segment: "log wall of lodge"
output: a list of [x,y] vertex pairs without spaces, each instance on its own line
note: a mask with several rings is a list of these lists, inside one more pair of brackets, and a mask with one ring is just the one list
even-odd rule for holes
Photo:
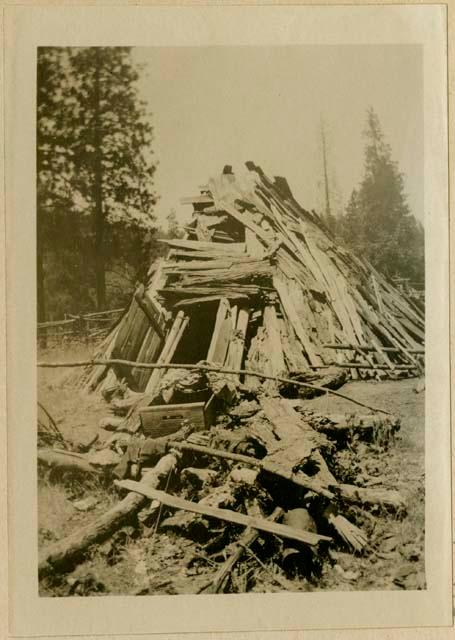
[[[96,356],[146,362],[187,362],[193,358],[279,376],[314,375],[332,367],[347,369],[351,377],[394,377],[421,374],[424,364],[424,316],[420,308],[370,265],[336,244],[316,214],[308,212],[298,204],[284,178],[269,179],[259,167],[248,161],[246,173],[236,176],[228,165],[221,175],[210,180],[197,196],[186,198],[182,202],[193,206],[193,219],[186,229],[186,238],[163,241],[168,245],[168,255],[151,266],[148,283],[139,288],[125,313],[99,350]],[[83,383],[87,388],[103,390],[123,378],[133,391],[146,392],[149,399],[156,393],[162,372],[143,369],[106,368],[99,365],[85,372]],[[187,351],[199,333],[201,346]],[[253,385],[258,382],[248,378],[242,382]]]

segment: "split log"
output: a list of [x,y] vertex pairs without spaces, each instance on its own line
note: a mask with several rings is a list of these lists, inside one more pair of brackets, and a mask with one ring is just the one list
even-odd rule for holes
[[[237,320],[234,334],[230,343],[226,362],[226,366],[233,369],[239,369],[242,365],[246,334],[250,315],[250,310],[246,308],[240,308],[237,315]],[[235,374],[229,377],[233,382],[239,382],[240,376]]]
[[304,435],[305,445],[311,449],[327,447],[329,443],[326,437],[313,429],[303,418],[300,414],[296,412],[290,404],[286,400],[279,398],[261,398],[260,403],[266,417],[273,426],[274,431],[280,440],[287,441],[290,439],[300,438]]
[[326,416],[318,416],[308,417],[309,421],[316,430],[326,434],[330,437],[344,441],[352,435],[357,435],[361,438],[379,443],[386,444],[393,440],[395,433],[399,431],[401,423],[400,419],[394,416],[386,417],[382,417],[374,414],[368,415],[346,415],[329,414]]
[[[166,363],[171,361],[181,337],[190,319],[181,311],[179,311],[176,316],[172,327],[167,337],[162,351],[158,360],[159,363]],[[146,394],[154,395],[159,381],[164,373],[164,369],[153,371],[145,390]]]
[[226,509],[216,508],[189,501],[156,489],[151,488],[142,483],[128,480],[123,481],[115,481],[115,484],[130,491],[135,491],[153,500],[158,500],[163,504],[172,508],[185,510],[222,520],[234,524],[253,528],[288,539],[299,541],[310,546],[317,546],[321,541],[331,542],[332,538],[309,532],[296,530],[291,527],[270,522],[265,519],[248,516],[237,512]]
[[225,360],[232,334],[231,308],[228,299],[222,298],[219,303],[215,324],[210,345],[207,356],[207,361],[223,365]]
[[[110,509],[102,516],[66,537],[50,545],[40,554],[38,571],[40,576],[55,571],[64,571],[70,569],[83,559],[84,555],[93,544],[102,542],[127,522],[148,503],[147,497],[138,493],[129,493],[120,502]],[[161,458],[155,467],[149,471],[141,486],[155,488],[176,468],[180,457],[178,453],[174,451]]]
[[380,488],[366,488],[345,484],[338,484],[336,488],[341,498],[347,502],[358,503],[370,506],[378,505],[382,507],[401,514],[406,513],[406,503],[399,491]]
[[344,516],[338,513],[334,505],[329,505],[322,514],[324,519],[333,527],[341,538],[355,551],[360,552],[365,548],[368,543],[368,539],[365,533],[360,528],[353,524]]

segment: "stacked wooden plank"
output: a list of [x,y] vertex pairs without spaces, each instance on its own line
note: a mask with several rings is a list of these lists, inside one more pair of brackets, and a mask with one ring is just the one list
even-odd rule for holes
[[[169,361],[178,354],[185,356],[185,340],[195,343],[195,327],[200,329],[201,348],[197,358],[210,360],[216,355],[218,364],[249,368],[272,375],[311,374],[335,366],[348,370],[352,378],[374,376],[378,378],[414,375],[423,369],[425,323],[422,310],[369,264],[335,243],[318,216],[303,209],[295,199],[284,177],[269,179],[260,168],[248,161],[244,174],[234,175],[230,166],[202,187],[200,194],[185,199],[185,203],[193,205],[193,220],[187,228],[187,238],[165,241],[169,247],[167,258],[153,267],[149,282],[134,298],[128,311],[105,346],[105,354],[140,362]],[[124,371],[117,368],[109,377],[124,378],[134,390],[144,391],[150,388],[147,370]],[[224,342],[221,351],[210,351],[202,338],[208,333],[218,334],[223,325]],[[91,389],[103,381],[98,369],[90,378]],[[183,314],[188,320],[172,331],[173,324]],[[187,352],[196,353],[193,343]],[[202,311],[213,308],[213,314]]]

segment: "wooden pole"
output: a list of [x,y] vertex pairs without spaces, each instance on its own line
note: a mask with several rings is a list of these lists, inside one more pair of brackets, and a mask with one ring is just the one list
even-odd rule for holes
[[180,369],[215,372],[229,374],[234,374],[254,376],[267,380],[276,380],[282,383],[315,390],[325,393],[329,393],[375,412],[391,415],[390,412],[380,408],[373,407],[351,397],[329,388],[308,383],[289,378],[278,376],[274,376],[247,369],[232,369],[200,364],[154,363],[144,363],[136,362],[120,359],[93,359],[89,360],[68,362],[38,362],[36,366],[46,368],[82,367],[100,364],[107,365],[121,365],[147,369]]
[[[390,347],[376,346],[367,344],[363,345],[339,344],[334,343],[322,344],[323,348],[342,350],[354,350],[359,348],[363,351],[371,352],[382,351],[393,353],[401,353],[401,350],[395,347]],[[424,348],[420,349],[408,349],[409,353],[421,355],[425,355],[425,349]]]

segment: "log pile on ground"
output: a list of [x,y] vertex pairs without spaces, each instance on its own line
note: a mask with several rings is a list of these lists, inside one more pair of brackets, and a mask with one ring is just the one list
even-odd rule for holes
[[[82,473],[116,485],[121,499],[107,513],[41,551],[39,569],[41,577],[71,570],[93,546],[103,542],[128,523],[139,530],[169,531],[192,541],[217,568],[216,575],[203,589],[206,593],[229,591],[233,568],[247,559],[260,563],[272,559],[282,571],[273,578],[286,588],[286,575],[315,575],[333,545],[361,554],[368,550],[368,539],[354,514],[380,510],[403,516],[407,508],[401,495],[364,476],[357,481],[339,476],[342,453],[359,443],[384,450],[391,446],[401,422],[396,417],[372,410],[346,415],[318,415],[306,409],[306,398],[321,389],[336,389],[348,379],[414,376],[423,372],[424,320],[421,310],[373,268],[334,243],[318,216],[303,209],[295,200],[284,177],[271,180],[251,162],[245,176],[235,177],[230,166],[186,202],[193,205],[194,215],[185,239],[167,240],[169,254],[151,266],[148,282],[137,290],[128,309],[100,347],[95,357],[99,363],[85,368],[80,386],[102,394],[111,411],[100,423],[100,437],[84,451],[40,450],[39,461],[44,468]],[[145,368],[142,364],[157,363],[161,368]]]
[[145,423],[133,434],[124,423],[117,424],[114,413],[120,396],[127,399],[128,391],[121,387],[111,395],[112,421],[107,417],[101,421],[101,435],[86,454],[58,449],[39,449],[39,464],[52,481],[60,481],[67,474],[106,485],[114,483],[119,493],[119,501],[109,510],[70,535],[41,550],[39,572],[42,578],[71,571],[96,546],[111,538],[125,525],[133,526],[139,533],[154,530],[191,540],[197,550],[217,565],[216,578],[203,587],[204,593],[230,591],[230,574],[236,564],[250,558],[249,550],[257,556],[257,562],[274,561],[280,572],[276,578],[315,575],[333,547],[361,554],[368,551],[368,538],[351,514],[381,510],[399,518],[407,512],[404,500],[397,491],[381,488],[376,481],[372,487],[364,476],[360,484],[351,484],[335,476],[337,454],[353,448],[358,443],[384,450],[391,446],[400,425],[396,417],[375,414],[323,415],[308,411],[303,400],[270,395],[219,375],[204,376],[186,372],[173,379],[173,387],[200,389],[207,385],[216,400],[216,415],[208,428],[194,413],[181,415],[167,435],[147,436]]

